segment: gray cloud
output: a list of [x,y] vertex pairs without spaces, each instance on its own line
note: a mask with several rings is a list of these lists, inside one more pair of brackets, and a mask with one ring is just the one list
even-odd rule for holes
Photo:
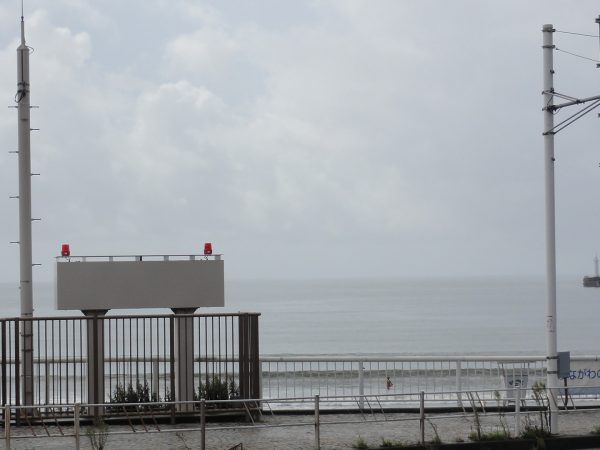
[[[45,219],[34,227],[35,259],[45,265],[37,272],[39,279],[51,279],[52,258],[62,242],[70,242],[76,253],[174,253],[199,251],[206,239],[226,254],[230,277],[394,276],[543,273],[543,185],[541,125],[541,24],[554,21],[558,28],[595,34],[596,2],[579,2],[576,10],[561,2],[333,2],[255,2],[251,7],[234,2],[206,3],[185,1],[115,2],[28,2],[27,37],[36,50],[32,57],[32,100],[43,107],[34,113],[35,124],[43,130],[33,138],[33,168],[44,176],[34,179],[34,214]],[[557,137],[557,214],[560,272],[585,273],[594,252],[599,211],[593,207],[598,186],[598,156],[593,147],[597,120],[590,115]],[[10,103],[13,95],[19,12],[1,5],[0,94]],[[593,64],[557,53],[557,87],[573,95],[596,95],[598,73]],[[0,231],[6,242],[17,238],[16,202],[2,199]],[[17,189],[15,156],[1,154],[1,192],[11,195]],[[556,34],[561,46],[596,58],[598,41]],[[0,116],[0,136],[6,149],[16,146],[16,119],[13,109]],[[3,281],[17,281],[17,249],[6,244],[1,264]]]

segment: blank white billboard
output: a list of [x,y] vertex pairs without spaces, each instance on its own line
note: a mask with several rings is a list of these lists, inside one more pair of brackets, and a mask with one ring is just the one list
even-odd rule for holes
[[61,310],[92,310],[115,309],[224,307],[224,260],[122,261],[78,261],[58,260],[56,267],[56,309]]

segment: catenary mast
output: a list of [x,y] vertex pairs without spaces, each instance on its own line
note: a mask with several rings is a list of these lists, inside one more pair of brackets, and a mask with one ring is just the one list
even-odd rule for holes
[[554,73],[553,64],[553,37],[554,29],[552,24],[545,24],[542,29],[543,35],[543,74],[544,136],[545,199],[546,233],[546,271],[547,303],[546,314],[547,386],[549,390],[549,400],[551,413],[550,418],[550,429],[552,433],[558,433],[558,410],[557,397],[558,377],[557,364],[556,275],[555,214],[554,155],[554,112],[552,108],[554,99],[553,77]]
[[[30,139],[31,130],[30,118],[29,48],[25,42],[24,16],[22,12],[21,19],[21,41],[17,51],[17,92],[15,98],[18,114],[18,157],[19,179],[19,236],[20,258],[20,312],[23,319],[30,319],[33,315],[32,256],[32,227],[31,204],[31,172]],[[33,358],[32,325],[31,320],[26,320],[21,323],[22,381],[22,405],[33,405]]]
[[[546,320],[547,376],[546,381],[549,395],[550,417],[550,430],[554,435],[560,431],[558,421],[559,415],[558,398],[560,391],[557,343],[557,302],[556,267],[555,200],[555,173],[554,169],[555,159],[555,135],[582,117],[600,106],[600,95],[584,98],[576,98],[557,92],[554,86],[554,66],[553,53],[557,49],[553,42],[553,35],[555,30],[552,24],[545,24],[542,29],[543,37],[543,105],[542,109],[544,121],[543,135],[544,145],[544,166],[546,237],[546,275],[547,297]],[[582,105],[588,103],[578,111],[556,124],[554,120],[555,114],[560,110],[567,107]],[[561,103],[555,103],[555,97],[568,100]],[[600,27],[600,15],[596,20]]]

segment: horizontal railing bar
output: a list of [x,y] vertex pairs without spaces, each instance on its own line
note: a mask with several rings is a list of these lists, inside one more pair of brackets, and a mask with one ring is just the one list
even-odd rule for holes
[[[353,355],[351,356],[331,356],[327,357],[305,356],[292,356],[288,357],[262,356],[260,361],[268,363],[287,362],[293,363],[296,362],[446,362],[448,361],[455,362],[459,361],[464,362],[472,361],[477,362],[489,361],[510,362],[523,362],[546,361],[546,356],[537,355],[527,356],[460,356],[445,356],[441,355],[437,356],[422,356],[418,355],[408,356],[378,356],[374,357],[368,356],[362,357]],[[595,356],[572,356],[571,359],[590,358],[600,358]]]
[[[309,397],[260,398],[250,399],[243,399],[239,398],[218,400],[204,400],[206,404],[228,404],[245,403],[257,405],[260,403],[281,403],[297,401],[310,402],[314,402],[314,396]],[[111,403],[79,403],[80,407],[92,408],[97,407],[122,407],[141,406],[148,407],[152,406],[179,405],[189,405],[200,404],[202,400],[196,400],[192,401],[155,401],[151,402]],[[354,403],[359,399],[370,400],[378,398],[393,397],[407,397],[411,396],[415,397],[420,395],[420,391],[410,392],[412,393],[390,394],[366,395],[347,395],[333,396],[331,395],[319,396],[320,401],[324,403],[332,401]],[[72,408],[76,405],[69,403],[67,404],[39,405],[13,405],[7,404],[12,410],[33,409],[49,409]],[[464,403],[469,403],[466,394],[473,393],[485,393],[497,391],[502,392],[511,392],[515,389],[507,388],[509,389],[486,389],[451,391],[446,391],[447,394],[454,394],[458,397],[460,395]],[[535,390],[532,388],[524,388],[520,390],[524,394],[521,400],[533,400],[525,397],[527,393]],[[580,389],[596,389],[600,386],[581,386]],[[508,399],[500,398],[498,399],[486,399],[486,403],[493,401],[504,401]],[[430,395],[436,395],[440,392],[425,392],[425,396]],[[565,387],[557,387],[551,390],[562,390]],[[427,399],[427,402],[437,401],[435,399]],[[445,401],[457,401],[455,399]]]
[[[452,362],[456,361],[465,362],[469,361],[488,362],[536,362],[543,361],[531,358],[520,360],[509,359],[505,360],[496,358],[490,359],[460,359],[456,360],[442,359],[438,359],[396,358],[390,358],[380,359],[376,358],[364,359],[328,358],[327,359],[315,358],[291,359],[285,358],[279,359],[275,359],[267,357],[261,357],[258,362],[266,364],[284,363],[337,362],[373,362],[377,363],[394,362]],[[131,362],[170,362],[170,357],[156,357],[148,355],[146,358],[130,356],[104,358],[104,363]],[[86,362],[88,357],[76,356],[67,358],[34,358],[34,364]],[[232,357],[224,358],[194,357],[194,362],[205,362],[226,363],[239,362],[239,357],[235,355]],[[329,368],[313,368],[309,370],[305,368],[300,372],[355,372],[357,368],[349,368],[342,370],[336,370]],[[292,373],[296,370],[261,370],[265,374]],[[571,358],[571,362],[595,360],[593,356],[584,356]],[[401,371],[409,372],[412,370],[427,370],[422,368],[396,368],[392,370],[403,372]],[[365,369],[367,371],[385,371],[385,368]],[[432,371],[444,371],[449,370],[446,368],[431,368]],[[10,364],[14,364],[14,358],[9,358],[5,361]],[[484,368],[478,368],[470,369],[464,368],[461,370],[484,370]],[[545,367],[539,367],[539,370],[545,370]],[[493,370],[498,370],[498,368],[493,368]],[[512,367],[506,370],[512,370]]]
[[[149,356],[144,359],[143,357],[125,356],[121,357],[116,357],[104,358],[104,363],[133,362],[145,363],[158,362],[168,362],[172,359],[168,357],[155,357]],[[34,364],[42,365],[43,364],[52,364],[57,363],[61,364],[74,363],[80,363],[87,362],[88,357],[76,356],[75,357],[63,358],[47,358],[45,359],[34,357]],[[236,357],[221,358],[194,357],[194,362],[203,362],[230,363],[239,362],[239,356],[234,356]],[[15,359],[14,358],[6,359],[7,364],[15,364]]]
[[[258,312],[237,312],[235,313],[218,313],[196,314],[151,314],[129,315],[114,315],[98,316],[98,319],[106,321],[117,319],[156,319],[178,317],[197,317],[201,318],[222,317],[238,317],[246,315],[253,316],[259,316],[262,314]],[[96,318],[92,316],[45,316],[43,317],[13,317],[0,319],[0,323],[3,322],[17,321],[22,322],[31,321],[35,322],[40,321],[54,321],[75,320],[84,321],[88,320],[92,321]]]
[[[325,363],[329,362],[366,363],[405,362],[478,362],[536,362],[545,361],[545,357],[537,357],[532,356],[519,359],[512,357],[475,357],[458,357],[454,359],[442,357],[415,357],[363,358],[352,358],[338,357],[322,358],[318,357],[312,358],[290,358],[260,357],[259,362],[264,364],[287,363],[307,363],[316,362]],[[170,362],[170,357],[156,357],[149,355],[145,358],[130,356],[103,358],[105,363],[128,362]],[[88,357],[77,356],[66,358],[34,358],[35,364],[86,362]],[[226,358],[194,357],[194,362],[207,362],[224,363],[239,362],[237,354]],[[299,370],[303,372],[355,372],[357,368],[349,368],[342,370],[336,370],[329,368],[316,368]],[[588,355],[571,357],[571,361],[597,361],[599,357]],[[271,374],[296,372],[292,370],[275,370],[262,370],[263,373]],[[397,371],[426,370],[422,368],[394,368]],[[477,368],[462,368],[462,370],[487,370],[482,367]],[[446,371],[448,368],[431,368],[432,371]],[[14,358],[7,358],[6,363],[14,364]],[[386,371],[385,367],[365,370]],[[539,370],[545,370],[545,367],[539,367]],[[510,372],[513,368],[507,368]],[[449,369],[453,371],[454,367]]]
[[276,424],[262,425],[264,424],[256,424],[256,423],[244,426],[237,425],[223,426],[207,426],[206,429],[208,431],[229,430],[250,429],[265,429],[272,428],[291,427],[295,427],[310,426],[314,427],[315,425],[314,421],[310,422],[295,422]]

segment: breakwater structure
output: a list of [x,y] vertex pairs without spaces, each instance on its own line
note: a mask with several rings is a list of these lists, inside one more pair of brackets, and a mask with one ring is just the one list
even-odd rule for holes
[[593,276],[584,276],[583,281],[583,286],[586,287],[600,287],[600,280],[599,263],[599,259],[597,255],[594,258],[594,265],[595,271]]

